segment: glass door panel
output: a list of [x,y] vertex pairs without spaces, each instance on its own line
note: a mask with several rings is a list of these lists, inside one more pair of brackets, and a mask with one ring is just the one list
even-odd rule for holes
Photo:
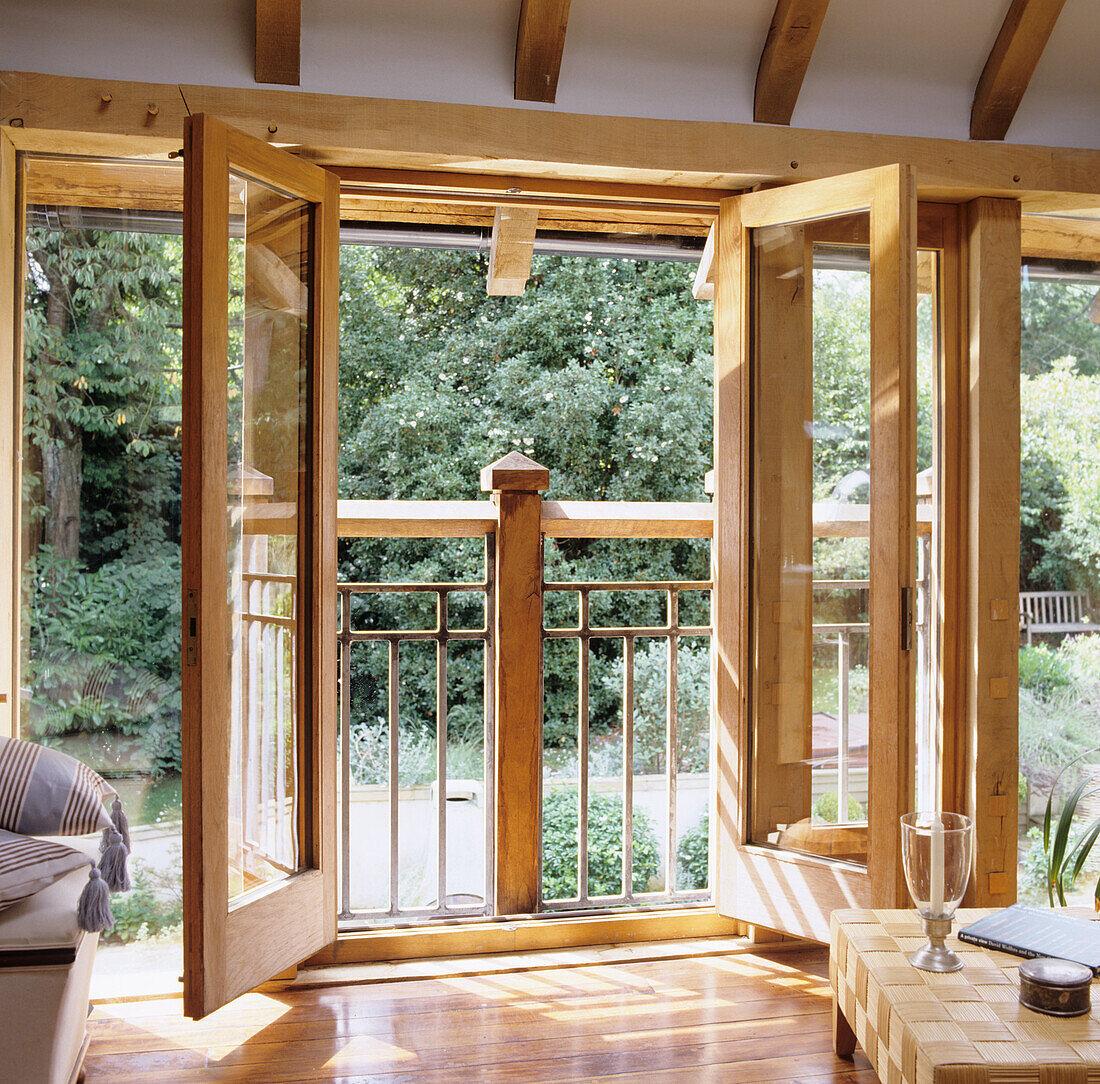
[[299,869],[299,734],[302,722],[299,679],[302,609],[298,584],[303,551],[298,539],[309,460],[307,414],[311,207],[307,201],[282,193],[256,180],[230,174],[229,313],[230,326],[227,372],[228,560],[232,650],[229,785],[229,888],[231,901],[257,887],[285,878]]

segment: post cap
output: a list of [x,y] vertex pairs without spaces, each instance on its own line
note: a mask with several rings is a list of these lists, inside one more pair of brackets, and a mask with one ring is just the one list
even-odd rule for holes
[[521,453],[514,450],[481,470],[480,481],[482,490],[489,492],[506,490],[534,492],[549,489],[549,470]]

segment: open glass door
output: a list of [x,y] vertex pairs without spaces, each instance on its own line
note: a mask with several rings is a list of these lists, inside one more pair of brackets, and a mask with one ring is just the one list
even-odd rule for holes
[[339,184],[334,175],[198,114],[185,127],[183,525],[183,703],[185,1012],[199,1018],[333,941],[336,933],[335,767],[336,337]]
[[[915,737],[914,603],[916,582],[916,197],[911,171],[895,166],[723,200],[719,221],[715,319],[716,344],[714,606],[716,719],[719,736],[716,896],[719,911],[756,926],[826,941],[831,911],[839,907],[897,907],[905,898],[898,817],[913,806]],[[815,323],[814,298],[832,290],[830,311],[844,311],[847,295],[857,358],[846,352],[844,379],[820,380],[823,367],[840,365]],[[844,424],[836,425],[837,405],[822,400],[842,395]]]

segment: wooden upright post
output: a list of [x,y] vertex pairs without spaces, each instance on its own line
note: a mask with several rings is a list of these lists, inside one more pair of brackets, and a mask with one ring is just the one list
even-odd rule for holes
[[549,471],[516,451],[481,470],[481,488],[492,492],[499,514],[496,542],[495,701],[495,913],[500,914],[530,914],[537,908],[540,848],[542,701],[541,668],[542,636],[542,578],[541,491],[549,488]]
[[966,776],[968,789],[966,811],[975,822],[973,871],[966,898],[967,906],[1005,906],[1016,899],[1018,790],[1018,624],[1020,460],[1020,205],[1016,200],[981,198],[967,203],[964,250],[968,288],[969,450],[967,652],[971,667],[967,679]]

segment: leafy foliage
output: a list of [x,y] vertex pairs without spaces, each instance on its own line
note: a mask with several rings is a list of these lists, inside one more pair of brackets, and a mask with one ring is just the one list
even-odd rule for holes
[[[543,834],[543,900],[570,899],[578,894],[578,856],[579,834],[578,798],[576,789],[552,789],[544,795],[542,816]],[[622,844],[623,818],[621,797],[594,793],[589,796],[588,817],[588,896],[617,895],[622,892],[623,851]],[[652,822],[643,808],[633,810],[633,847],[632,890],[643,893],[660,868],[659,850]]]
[[[1073,835],[1074,821],[1079,807],[1085,799],[1095,794],[1100,785],[1092,774],[1087,774],[1078,781],[1064,801],[1056,822],[1053,821],[1053,806],[1058,786],[1066,772],[1084,757],[1097,753],[1100,749],[1092,748],[1063,767],[1051,788],[1045,810],[1042,833],[1043,852],[1045,860],[1045,880],[1050,907],[1055,907],[1055,898],[1061,907],[1067,905],[1066,891],[1073,886],[1082,872],[1092,849],[1100,835],[1100,816],[1094,819]],[[1096,909],[1100,911],[1100,877],[1095,888]]]
[[[665,641],[653,640],[636,650],[634,660],[634,769],[636,774],[662,774],[666,769],[667,695],[668,649]],[[677,659],[677,772],[705,773],[709,768],[710,737],[709,678],[710,656],[706,643],[697,648],[685,641],[680,643]],[[623,660],[617,657],[602,680],[609,695],[621,695],[623,686]]]
[[[831,824],[838,824],[839,814],[839,797],[836,791],[829,791],[821,795],[813,802],[811,811],[813,820]],[[866,813],[860,802],[854,796],[848,795],[848,820],[858,822],[866,819]]]
[[132,864],[132,890],[112,898],[111,907],[115,922],[113,927],[105,936],[105,940],[123,942],[146,941],[161,935],[178,934],[183,922],[182,888],[178,862],[168,871],[154,869],[137,857]]
[[1022,487],[1021,492],[1021,585],[1026,589],[1090,589],[1100,582],[1100,376],[1085,374],[1076,359],[1069,357],[1056,360],[1047,371],[1022,379],[1021,392]]
[[55,741],[67,732],[110,732],[139,739],[143,751],[137,763],[115,766],[163,772],[180,769],[179,715],[179,483],[181,242],[173,237],[88,230],[31,230],[27,232],[28,276],[26,292],[24,406],[24,510],[32,556],[24,570],[24,682],[32,691],[26,714],[32,734]]
[[[700,500],[704,473],[711,467],[711,307],[691,300],[687,265],[537,256],[526,295],[514,299],[485,296],[485,257],[451,252],[346,248],[341,255],[341,497],[477,499],[480,469],[511,450],[521,451],[551,469],[550,499]],[[643,545],[566,539],[546,546],[546,579],[706,578],[707,547],[688,541],[657,541]],[[357,581],[478,581],[484,576],[482,550],[463,541],[354,539],[340,543],[340,577]],[[544,680],[546,741],[555,747],[576,739],[575,656],[550,651]],[[469,738],[480,732],[481,653],[455,651],[449,662],[449,681],[470,695],[453,697],[450,732]],[[428,728],[434,716],[434,660],[426,653],[401,649],[403,711]],[[419,601],[408,595],[378,599],[356,616],[357,628],[424,627]],[[358,663],[353,680],[356,717],[367,721],[385,714],[385,672],[380,661]],[[663,623],[663,598],[616,598],[604,615],[610,623]],[[597,733],[617,725],[618,697],[596,680],[590,707],[592,728]],[[622,646],[611,641],[593,641],[593,674],[605,673]]]
[[1023,375],[1033,377],[1048,371],[1061,359],[1070,356],[1077,358],[1080,373],[1089,376],[1100,375],[1100,329],[1088,317],[1096,292],[1095,283],[1037,280],[1025,275],[1022,292],[1021,360]]
[[709,816],[705,811],[699,821],[684,833],[677,849],[677,888],[681,890],[701,890],[708,887],[709,879]]

